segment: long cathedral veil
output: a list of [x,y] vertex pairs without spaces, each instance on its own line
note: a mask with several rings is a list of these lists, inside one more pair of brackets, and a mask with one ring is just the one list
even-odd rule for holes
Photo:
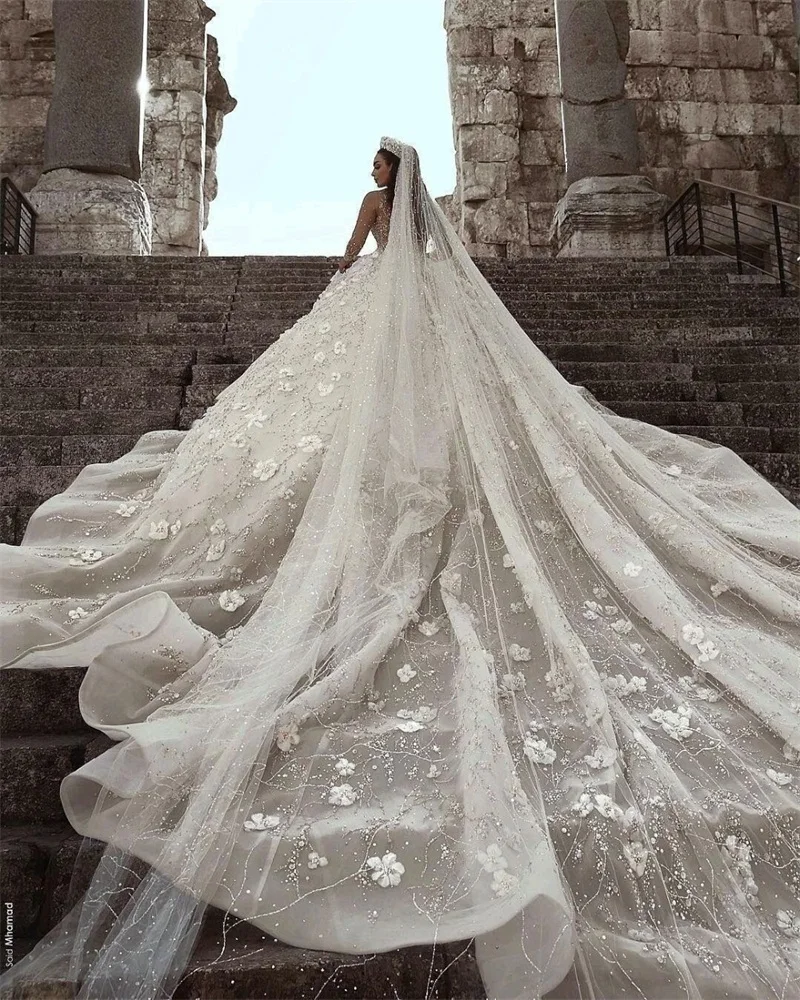
[[[187,965],[209,902],[293,944],[355,954],[475,937],[481,976],[491,998],[539,997],[568,978],[575,997],[646,996],[657,974],[663,997],[721,998],[734,982],[742,997],[783,997],[800,960],[774,921],[792,911],[791,875],[798,865],[800,726],[798,695],[800,512],[731,452],[614,416],[567,384],[522,330],[481,275],[423,182],[415,149],[388,138],[382,144],[400,156],[389,241],[376,267],[358,367],[310,496],[275,578],[247,620],[223,641],[192,623],[162,591],[118,605],[68,644],[90,666],[80,693],[83,717],[119,742],[63,780],[61,794],[70,823],[86,837],[108,842],[87,893],[47,937],[0,980],[2,987],[54,976],[75,983],[78,998],[140,1000],[172,995]],[[154,655],[155,639],[167,637],[181,656],[177,676]],[[408,639],[418,655],[397,683],[394,658]],[[416,696],[393,714],[383,708],[398,689]],[[180,449],[206,446],[190,431]]]

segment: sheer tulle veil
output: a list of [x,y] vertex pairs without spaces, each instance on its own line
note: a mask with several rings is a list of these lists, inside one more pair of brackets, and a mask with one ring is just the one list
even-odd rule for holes
[[[262,597],[235,629],[220,637],[194,623],[163,593],[158,624],[122,601],[69,643],[93,664],[112,656],[126,682],[126,717],[90,667],[80,695],[83,716],[118,742],[62,781],[61,800],[87,851],[108,843],[86,894],[44,940],[0,980],[3,988],[53,976],[75,983],[78,998],[137,1000],[171,996],[187,967],[208,903],[230,911],[291,944],[360,954],[414,944],[474,938],[487,995],[498,1000],[540,997],[571,975],[575,997],[644,996],[722,998],[734,982],[743,997],[785,997],[800,961],[748,897],[737,845],[760,857],[757,876],[781,913],[791,908],[790,872],[796,872],[800,726],[798,692],[800,516],[795,508],[731,452],[616,417],[564,381],[492,292],[423,182],[416,149],[387,137],[380,144],[400,157],[388,243],[369,276],[370,305],[352,383],[290,545]],[[388,716],[376,696],[405,636],[414,634],[417,701]],[[314,885],[288,878],[299,843],[328,856]],[[183,668],[168,678],[150,656],[156,627],[180,653]],[[767,766],[791,772],[792,787],[765,778]],[[193,427],[178,450],[207,448]],[[325,774],[340,761],[340,778],[332,797]],[[420,613],[440,623],[420,633]],[[648,712],[632,705],[646,691]],[[662,993],[647,992],[658,975]]]

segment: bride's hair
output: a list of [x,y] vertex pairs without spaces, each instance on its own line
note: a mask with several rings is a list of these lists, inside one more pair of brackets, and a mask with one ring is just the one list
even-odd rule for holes
[[[415,178],[411,189],[412,193],[411,204],[415,241],[424,249],[428,242],[429,228],[426,222],[422,201],[422,193],[420,189],[419,163],[415,149],[413,153],[414,163],[412,169],[415,169]],[[401,161],[398,155],[382,146],[378,151],[390,168],[390,177],[386,188],[389,207],[393,208],[397,176]]]

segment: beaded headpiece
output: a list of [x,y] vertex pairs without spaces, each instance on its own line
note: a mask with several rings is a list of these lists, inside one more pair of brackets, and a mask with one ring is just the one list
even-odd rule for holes
[[380,139],[380,147],[385,149],[399,157],[401,157],[404,144],[398,140],[391,137],[385,136]]

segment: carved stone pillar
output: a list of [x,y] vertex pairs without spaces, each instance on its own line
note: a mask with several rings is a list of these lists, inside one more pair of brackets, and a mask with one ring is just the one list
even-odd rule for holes
[[64,253],[149,254],[151,229],[149,205],[140,181],[141,165],[146,25],[146,0],[54,0],[53,9],[56,68],[55,84],[46,126],[44,172],[29,198],[40,215],[37,224],[37,253]]
[[556,207],[553,224],[559,256],[662,256],[664,244],[657,223],[665,200],[639,172],[640,163],[635,113],[625,96],[626,58],[629,41],[628,0],[556,0],[556,18],[566,170],[569,188]]

